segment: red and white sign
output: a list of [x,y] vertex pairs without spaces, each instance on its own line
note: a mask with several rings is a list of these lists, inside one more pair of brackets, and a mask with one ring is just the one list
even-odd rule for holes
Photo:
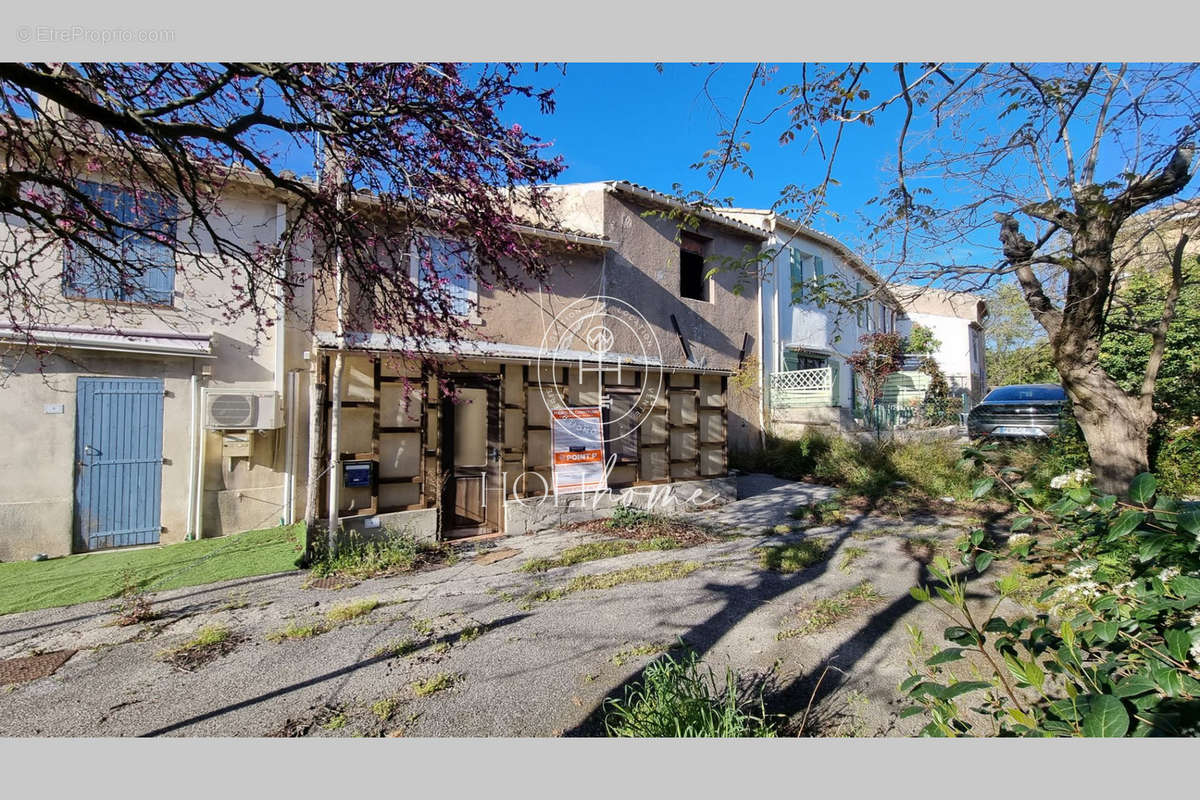
[[604,456],[602,414],[600,407],[551,408],[552,420],[551,446],[553,461],[553,477],[555,494],[580,492],[601,491],[607,489]]

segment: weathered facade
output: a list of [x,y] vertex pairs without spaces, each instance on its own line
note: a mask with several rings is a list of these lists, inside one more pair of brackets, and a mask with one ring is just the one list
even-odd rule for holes
[[[31,268],[41,282],[40,291],[53,322],[21,330],[0,326],[0,377],[4,405],[0,434],[9,445],[0,453],[0,560],[23,558],[39,553],[58,555],[108,547],[174,542],[275,525],[295,519],[295,497],[303,497],[304,477],[286,457],[306,448],[304,426],[284,427],[286,418],[305,419],[304,393],[289,376],[306,374],[300,323],[294,314],[261,336],[248,318],[229,320],[221,313],[230,296],[225,281],[199,268],[182,254],[168,253],[151,295],[119,300],[88,287],[67,287],[67,252],[45,251]],[[245,445],[236,456],[223,452],[224,433],[206,426],[206,397],[226,390],[259,393],[274,411],[274,423],[240,435]],[[272,196],[251,184],[234,184],[224,191],[222,211],[248,243],[271,240],[287,210]],[[0,252],[8,252],[22,229],[0,226]],[[87,176],[102,185],[104,175]]]
[[[667,214],[674,206],[666,196],[622,182],[555,187],[563,225],[575,231],[554,255],[548,291],[533,288],[521,293],[485,292],[471,296],[480,303],[470,342],[455,348],[427,343],[423,360],[398,361],[389,354],[404,348],[380,333],[359,330],[348,335],[344,353],[341,426],[337,447],[343,471],[361,471],[365,486],[343,477],[334,488],[339,517],[347,527],[406,526],[427,538],[530,531],[605,511],[619,492],[635,505],[692,503],[728,498],[734,490],[726,476],[729,448],[758,446],[757,403],[730,389],[730,377],[756,351],[757,286],[735,291],[737,276],[721,272],[686,287],[697,298],[681,297],[681,279],[694,255],[704,264],[757,251],[763,234],[732,219],[711,213],[685,233]],[[608,493],[554,497],[551,415],[555,409],[603,406]],[[322,373],[328,376],[338,340],[329,330],[318,333]],[[609,337],[601,346],[589,340],[589,332],[603,327]],[[456,401],[444,396],[444,388],[457,393]]]

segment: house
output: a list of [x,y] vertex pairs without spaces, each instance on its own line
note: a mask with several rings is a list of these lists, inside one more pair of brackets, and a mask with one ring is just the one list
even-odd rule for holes
[[794,435],[810,427],[833,431],[854,429],[856,408],[862,403],[861,390],[845,358],[859,347],[860,335],[877,332],[907,333],[908,324],[904,311],[883,280],[843,243],[787,217],[767,210],[730,208],[721,212],[765,231],[759,310],[762,349],[760,385],[764,387],[761,409],[765,425],[776,435]]
[[[760,229],[709,211],[681,225],[675,200],[620,181],[555,187],[569,231],[523,230],[547,241],[551,288],[504,293],[464,278],[450,281],[471,332],[466,342],[423,342],[419,351],[374,329],[336,332],[328,296],[311,281],[317,246],[280,267],[302,285],[265,333],[225,312],[234,299],[228,283],[160,241],[135,235],[126,244],[155,265],[132,283],[115,281],[103,268],[62,249],[40,251],[33,269],[48,314],[0,329],[0,377],[5,389],[0,434],[10,443],[0,456],[0,560],[174,542],[293,522],[303,514],[311,454],[325,465],[336,452],[333,480],[318,474],[322,517],[332,505],[340,525],[360,531],[401,525],[428,539],[534,530],[603,512],[621,491],[627,503],[676,507],[729,499],[735,491],[727,473],[729,447],[754,447],[761,436],[756,401],[730,389],[730,378],[757,353],[757,286],[741,292],[732,274],[707,274],[711,260],[757,252],[766,236]],[[272,244],[287,220],[288,206],[252,176],[238,175],[222,189],[222,215],[247,248]],[[588,472],[591,496],[572,491],[571,472],[553,466],[592,452],[584,447],[555,449],[553,439],[577,414],[599,430],[602,481]],[[155,203],[124,196],[113,180],[81,168],[81,179],[122,213],[153,214]],[[453,273],[454,243],[426,237],[414,244],[413,276],[424,282],[419,247],[439,269]],[[23,233],[0,227],[0,252],[17,254]],[[341,393],[330,398],[331,368],[341,356]],[[310,449],[309,429],[315,419],[319,438]]]
[[[760,437],[756,401],[729,390],[729,379],[756,351],[757,286],[740,292],[733,273],[708,274],[713,261],[757,252],[765,236],[761,230],[708,210],[683,225],[677,216],[688,210],[666,195],[623,181],[550,186],[565,233],[562,238],[545,291],[532,286],[519,293],[492,292],[464,282],[466,305],[479,304],[466,344],[430,343],[406,360],[392,357],[409,346],[375,331],[352,331],[346,338],[338,450],[346,477],[332,488],[341,524],[352,529],[405,524],[425,537],[453,538],[537,530],[603,512],[619,493],[636,506],[671,497],[697,501],[729,500],[736,490],[727,476],[729,448],[755,447]],[[604,445],[595,449],[607,472],[602,493],[559,492],[565,471],[555,466],[572,455],[554,447],[562,418],[576,408],[596,414]],[[327,376],[337,352],[336,337],[327,329],[317,333],[319,372]],[[439,380],[459,396],[453,401],[439,391]]]
[[[297,377],[307,373],[297,321],[277,308],[277,324],[260,336],[250,318],[229,318],[225,312],[232,298],[226,279],[200,267],[203,252],[183,252],[144,234],[125,237],[122,255],[155,265],[133,279],[120,280],[84,253],[61,248],[39,249],[31,260],[20,247],[27,238],[17,225],[0,226],[0,252],[34,274],[43,311],[36,319],[0,325],[0,380],[4,388],[0,433],[7,446],[0,452],[0,560],[161,543],[293,522],[304,481],[297,455],[306,447],[303,425],[286,425],[308,414]],[[234,176],[222,193],[220,213],[246,248],[269,243],[283,225],[287,210],[265,186],[247,176]],[[81,188],[134,228],[166,219],[170,198],[135,197],[102,173],[81,168]],[[239,423],[236,441],[218,430],[222,417]]]
[[939,344],[932,354],[955,395],[967,395],[971,403],[979,403],[987,388],[984,329],[987,313],[987,303],[978,295],[923,286],[903,285],[893,287],[893,292],[900,300],[912,324],[919,324],[930,330]]

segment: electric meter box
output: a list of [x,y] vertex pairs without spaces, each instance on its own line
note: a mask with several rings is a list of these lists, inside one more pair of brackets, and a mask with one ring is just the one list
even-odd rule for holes
[[371,487],[373,461],[350,461],[343,464],[343,485],[348,488],[361,487]]

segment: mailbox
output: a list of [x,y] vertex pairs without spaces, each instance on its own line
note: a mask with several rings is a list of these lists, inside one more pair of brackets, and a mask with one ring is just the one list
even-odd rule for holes
[[350,461],[343,464],[343,485],[348,488],[359,487],[371,487],[373,461]]

